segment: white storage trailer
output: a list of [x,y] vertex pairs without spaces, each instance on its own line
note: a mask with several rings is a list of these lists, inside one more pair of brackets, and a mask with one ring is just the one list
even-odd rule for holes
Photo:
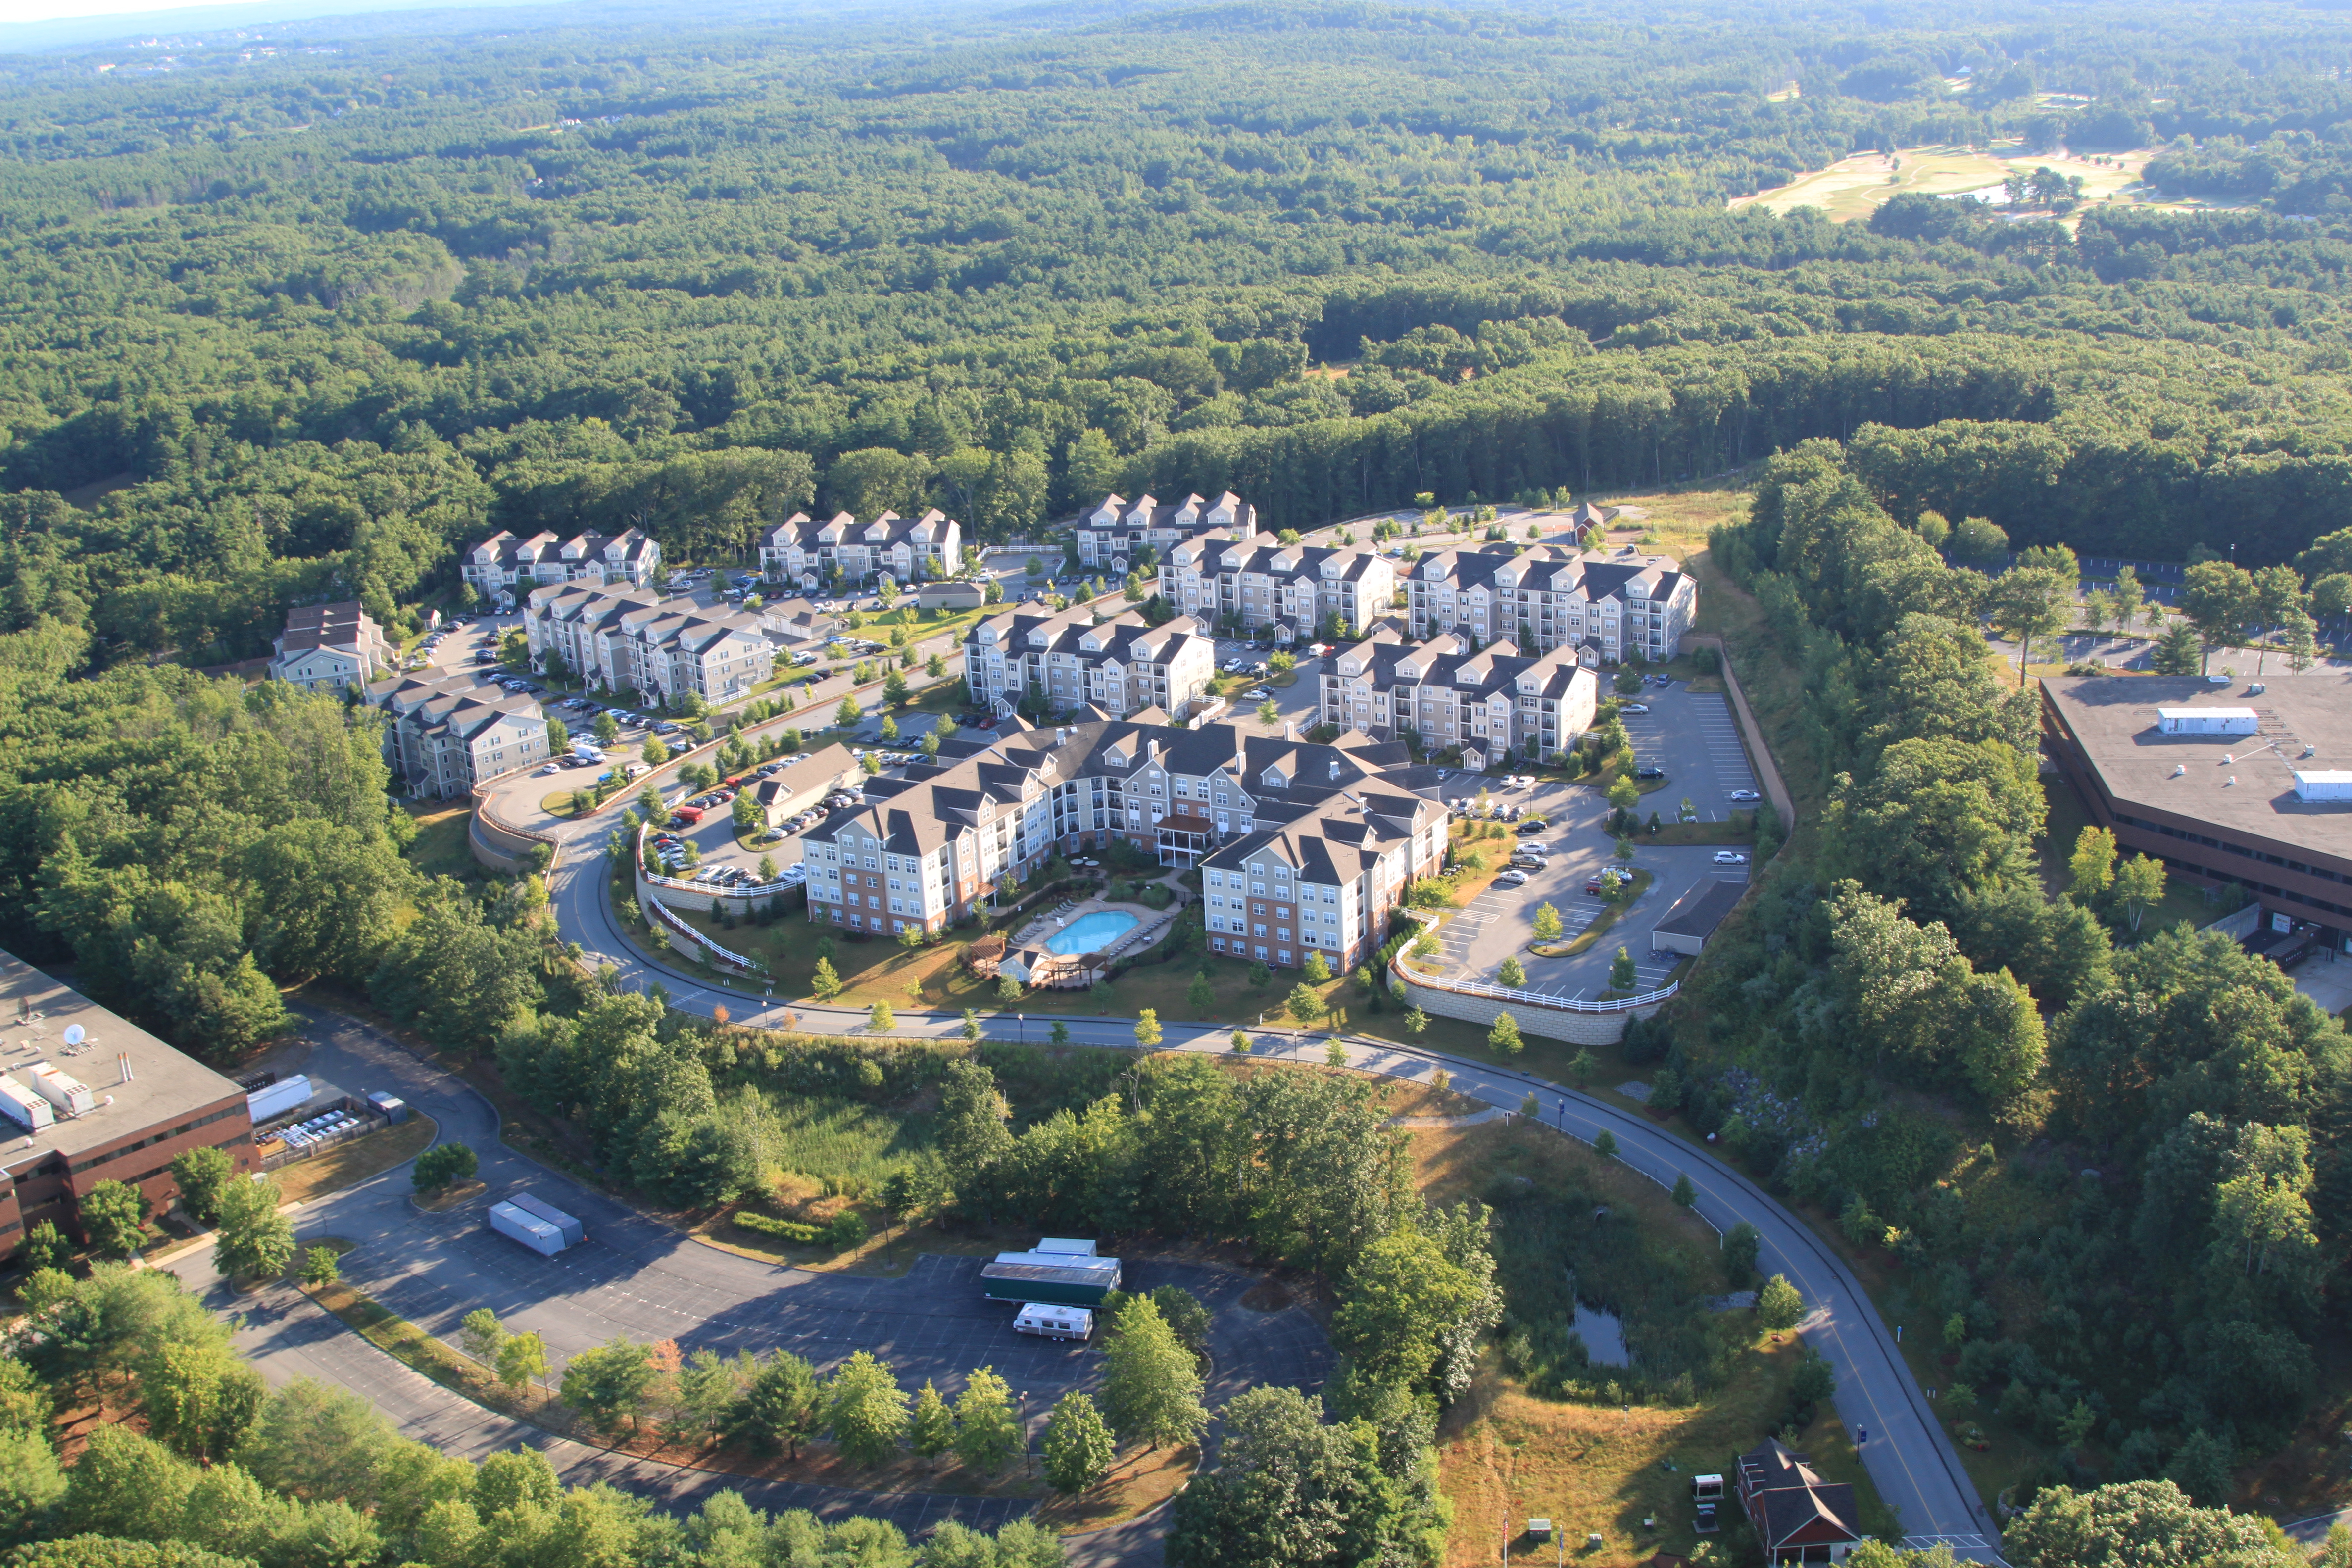
[[2254,709],[2240,707],[2158,707],[2158,731],[2167,734],[2225,736],[2252,736],[2259,731],[2259,716]]
[[2306,803],[2352,803],[2352,771],[2309,771],[2294,773],[2297,797]]
[[552,1226],[560,1232],[565,1246],[576,1245],[585,1240],[584,1226],[578,1218],[525,1193],[511,1194],[506,1203],[545,1224]]
[[0,1114],[29,1131],[37,1131],[53,1125],[55,1119],[53,1109],[47,1100],[12,1079],[0,1074]]
[[29,1070],[34,1090],[48,1102],[55,1110],[68,1116],[78,1116],[90,1113],[98,1108],[95,1097],[86,1086],[47,1061],[33,1063]]
[[560,1228],[526,1212],[508,1201],[491,1205],[488,1211],[488,1222],[490,1228],[545,1256],[553,1257],[564,1249],[567,1241]]

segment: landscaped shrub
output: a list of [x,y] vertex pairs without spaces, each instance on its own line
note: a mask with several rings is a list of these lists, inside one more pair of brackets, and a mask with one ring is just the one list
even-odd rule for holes
[[417,1156],[413,1168],[413,1183],[417,1191],[432,1191],[474,1176],[478,1166],[477,1157],[467,1145],[453,1142],[437,1144]]
[[731,1216],[732,1223],[741,1228],[802,1245],[814,1245],[818,1241],[822,1233],[817,1226],[751,1211],[739,1211]]

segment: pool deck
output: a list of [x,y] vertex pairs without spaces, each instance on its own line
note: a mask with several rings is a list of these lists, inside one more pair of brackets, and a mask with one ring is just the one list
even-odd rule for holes
[[[1009,942],[1005,964],[1017,964],[1027,973],[1027,984],[1039,988],[1078,988],[1092,984],[1103,967],[1123,950],[1157,940],[1164,927],[1174,921],[1184,907],[1181,901],[1166,910],[1154,910],[1141,903],[1089,898],[1034,919]],[[1085,953],[1054,954],[1044,945],[1057,933],[1091,914],[1118,913],[1133,916],[1137,923],[1108,938],[1103,946]],[[1027,961],[1033,954],[1041,960],[1033,965]]]

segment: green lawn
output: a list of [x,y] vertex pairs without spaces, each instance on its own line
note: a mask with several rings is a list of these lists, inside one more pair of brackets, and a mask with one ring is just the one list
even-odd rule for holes
[[433,802],[406,808],[418,828],[417,837],[405,852],[406,858],[423,875],[463,878],[480,875],[482,868],[473,856],[469,843],[472,802],[467,798],[450,802]]

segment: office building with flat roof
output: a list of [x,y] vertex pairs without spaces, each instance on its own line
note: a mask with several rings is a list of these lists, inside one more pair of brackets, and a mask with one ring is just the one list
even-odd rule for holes
[[0,952],[0,1258],[16,1249],[30,1226],[45,1219],[79,1235],[79,1201],[99,1183],[114,1180],[138,1188],[159,1213],[177,1195],[169,1167],[175,1155],[200,1145],[222,1148],[240,1174],[257,1169],[246,1092],[236,1083],[7,953]]
[[2160,858],[2169,873],[2209,886],[2242,885],[2269,914],[2321,927],[2339,951],[2352,935],[2352,791],[2338,782],[2352,767],[2352,671],[2331,666],[2255,683],[2211,683],[2200,677],[2069,677],[2042,682],[2045,749],[2079,791],[2095,822],[2114,831],[2122,852]]

